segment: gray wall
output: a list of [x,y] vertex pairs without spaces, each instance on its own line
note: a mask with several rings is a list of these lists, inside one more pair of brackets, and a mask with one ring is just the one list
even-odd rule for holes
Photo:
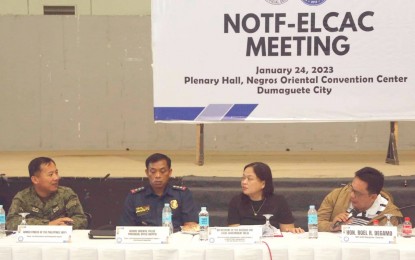
[[111,0],[0,0],[0,15],[43,15],[44,11],[44,6],[75,6],[75,15],[150,15],[151,11],[151,0],[123,0],[119,1]]
[[[152,82],[151,23],[150,16],[82,16],[0,16],[0,87],[1,91],[0,114],[0,151],[47,150],[131,149],[145,150],[168,149],[188,150],[195,148],[196,130],[194,125],[153,124]],[[307,123],[285,124],[235,124],[205,125],[205,150],[230,151],[282,151],[288,149],[295,151],[324,150],[387,150],[389,134],[389,122],[379,122],[361,123]],[[399,150],[415,149],[415,122],[399,122]]]

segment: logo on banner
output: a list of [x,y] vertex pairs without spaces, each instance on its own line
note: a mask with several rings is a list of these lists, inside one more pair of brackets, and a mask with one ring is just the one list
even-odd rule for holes
[[323,4],[326,0],[302,0],[302,2],[306,4],[311,6],[315,6]]
[[274,5],[280,5],[285,3],[289,1],[287,0],[264,0],[267,2]]

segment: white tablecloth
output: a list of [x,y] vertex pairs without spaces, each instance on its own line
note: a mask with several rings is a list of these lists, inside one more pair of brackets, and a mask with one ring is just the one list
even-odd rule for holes
[[[176,233],[172,235],[168,245],[146,244],[116,244],[115,240],[88,239],[87,230],[74,230],[71,243],[66,244],[44,243],[17,243],[15,235],[0,239],[0,260],[99,260],[127,260],[134,259],[147,260],[181,259],[196,260],[200,259],[219,260],[266,260],[271,259],[268,248],[265,243],[246,245],[213,245],[199,241],[198,236]],[[314,260],[333,260],[337,259],[352,260],[415,260],[415,238],[398,238],[397,244],[347,244],[341,243],[339,234],[319,232],[319,239],[308,239],[306,234],[295,235],[297,234],[284,233],[284,238],[273,238],[263,240],[268,244],[273,260],[291,260],[295,259]]]

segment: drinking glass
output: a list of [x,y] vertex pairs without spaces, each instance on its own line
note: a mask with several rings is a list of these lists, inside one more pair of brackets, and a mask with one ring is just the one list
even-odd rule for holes
[[27,225],[26,218],[26,216],[30,214],[31,213],[19,213],[19,214],[22,218],[22,220],[20,224],[21,225]]
[[266,223],[263,225],[262,230],[262,236],[265,237],[272,237],[274,236],[274,232],[273,228],[270,223],[269,220],[273,215],[274,214],[265,214],[263,215],[266,219]]
[[390,218],[394,215],[390,214],[385,214],[386,218],[387,216],[387,221],[385,225],[386,226],[393,226],[393,225],[390,220],[392,219]]

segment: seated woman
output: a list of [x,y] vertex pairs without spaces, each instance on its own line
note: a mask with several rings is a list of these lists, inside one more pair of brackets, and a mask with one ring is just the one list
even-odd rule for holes
[[291,211],[285,199],[282,195],[276,195],[275,196],[271,170],[267,164],[260,162],[254,162],[245,166],[241,183],[242,189],[242,193],[234,197],[229,204],[228,213],[228,226],[249,225],[261,225],[265,223],[265,218],[262,214],[271,214],[274,216],[270,218],[270,224],[279,229],[283,232],[302,233],[305,231],[301,228],[295,228],[294,221]]

